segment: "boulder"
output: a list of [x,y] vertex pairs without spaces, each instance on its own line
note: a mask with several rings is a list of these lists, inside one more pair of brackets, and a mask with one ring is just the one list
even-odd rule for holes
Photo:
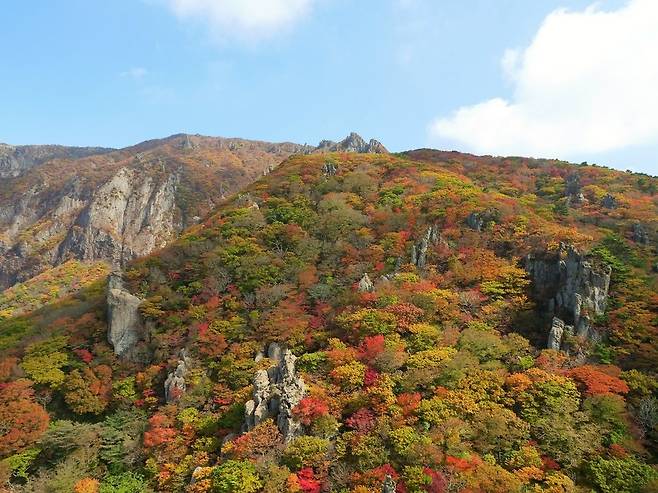
[[381,493],[396,493],[396,488],[397,486],[395,481],[392,477],[392,476],[387,474],[382,485]]
[[557,317],[553,317],[548,337],[547,349],[560,350],[563,336],[566,328],[564,321],[563,321]]
[[296,357],[288,350],[283,352],[283,357],[279,364],[277,383],[279,390],[279,406],[277,420],[278,427],[286,442],[290,441],[301,433],[302,429],[302,425],[293,416],[292,411],[299,403],[303,398],[306,392],[306,387],[302,378],[296,375],[295,368]]
[[567,198],[567,205],[578,205],[582,204],[586,200],[582,192],[582,188],[579,174],[575,172],[565,177],[565,195]]
[[282,359],[282,353],[283,351],[280,345],[276,343],[272,343],[268,346],[267,353],[267,357],[272,360],[278,362]]
[[333,162],[329,160],[326,160],[322,168],[322,172],[324,176],[334,176],[336,175],[338,170],[337,165]]
[[476,231],[480,232],[484,225],[484,221],[481,217],[479,213],[471,212],[466,219],[466,223],[468,227]]
[[499,219],[499,211],[493,208],[490,208],[480,212],[471,212],[467,217],[465,222],[468,227],[476,231],[481,232],[488,223],[495,222]]

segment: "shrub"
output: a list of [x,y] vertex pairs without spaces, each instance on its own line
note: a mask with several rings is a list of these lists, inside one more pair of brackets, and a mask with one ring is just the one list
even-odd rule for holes
[[327,361],[327,356],[325,352],[319,351],[321,352],[307,353],[303,354],[296,360],[296,365],[300,370],[310,372],[317,372],[321,370],[326,365]]
[[294,470],[298,470],[304,467],[317,467],[325,460],[329,445],[329,441],[322,438],[311,436],[300,436],[289,444],[283,455],[283,463]]
[[357,361],[351,361],[351,362],[336,368],[331,372],[331,376],[343,389],[348,391],[357,389],[363,386],[366,370],[366,366]]
[[216,467],[211,474],[212,480],[211,493],[254,493],[262,488],[262,483],[258,475],[254,464],[246,460],[229,460]]

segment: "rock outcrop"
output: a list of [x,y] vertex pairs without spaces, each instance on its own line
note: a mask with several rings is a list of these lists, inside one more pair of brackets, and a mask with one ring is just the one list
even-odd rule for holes
[[613,195],[609,194],[606,194],[603,198],[601,202],[602,207],[609,209],[616,209],[618,204],[616,199]]
[[372,292],[374,289],[374,283],[373,283],[368,275],[368,273],[364,273],[364,274],[358,283],[357,288],[359,292]]
[[397,486],[395,481],[392,477],[392,476],[387,474],[382,485],[381,493],[395,493],[396,491]]
[[650,240],[648,232],[642,223],[637,222],[633,224],[632,235],[633,241],[639,244],[645,245],[649,243]]
[[[562,243],[556,252],[539,255],[529,255],[526,259],[526,268],[532,280],[533,296],[545,315],[558,318],[567,325],[573,325],[576,336],[590,338],[596,335],[591,332],[591,318],[605,314],[611,271],[609,266],[601,264],[581,253],[572,245]],[[549,341],[553,346],[558,339],[555,335],[560,330],[556,328],[554,336]]]
[[140,174],[133,169],[121,168],[113,177],[96,191],[91,201],[81,212],[59,248],[58,257],[62,259],[74,257],[83,260],[106,259],[117,265],[122,265],[135,257],[145,255],[157,248],[161,248],[183,228],[176,213],[176,193],[179,177],[173,173],[160,178],[156,175]]
[[253,382],[253,398],[245,404],[245,417],[244,432],[252,429],[264,420],[271,417],[276,418],[277,426],[287,443],[301,433],[303,427],[294,417],[292,411],[297,404],[301,401],[306,392],[306,386],[302,378],[296,374],[295,364],[296,358],[290,350],[281,348],[277,343],[271,343],[268,348],[268,358],[276,362],[276,366],[272,367],[268,370],[260,370],[256,372]]
[[549,332],[547,348],[549,349],[558,350],[561,348],[562,339],[565,331],[565,324],[562,320],[557,317],[553,317],[550,330]]
[[578,205],[582,204],[586,200],[582,192],[582,188],[580,180],[580,175],[575,172],[565,177],[565,195],[567,198],[567,205]]
[[186,391],[187,388],[185,379],[191,366],[191,361],[185,349],[181,349],[179,353],[179,359],[176,368],[168,374],[168,376],[164,383],[164,387],[165,399],[168,404],[179,400]]
[[137,358],[137,344],[145,338],[145,329],[139,309],[142,300],[126,290],[120,272],[114,272],[108,277],[107,302],[108,332],[108,341],[112,346],[116,355],[126,359],[133,360]]
[[471,229],[475,231],[481,232],[488,223],[494,222],[498,221],[499,213],[496,209],[491,208],[480,212],[471,212],[467,217],[465,221],[467,226]]
[[440,233],[437,225],[429,225],[425,232],[419,241],[412,246],[411,255],[411,263],[421,269],[425,268],[427,261],[427,254],[429,247],[438,245],[440,238]]
[[334,176],[337,174],[338,170],[337,165],[333,162],[329,160],[328,160],[323,164],[322,171],[323,175],[326,176]]
[[367,153],[388,153],[387,149],[379,141],[372,139],[367,143],[361,136],[356,133],[352,132],[343,140],[339,142],[335,142],[330,140],[322,140],[313,152],[344,152]]

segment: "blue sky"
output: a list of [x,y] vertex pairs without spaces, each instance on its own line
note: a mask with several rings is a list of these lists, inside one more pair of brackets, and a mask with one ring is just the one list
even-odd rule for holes
[[519,154],[561,158],[658,173],[658,100],[649,87],[658,80],[657,42],[642,18],[658,24],[655,0],[604,0],[586,11],[592,1],[568,0],[116,0],[24,0],[3,5],[0,39],[0,108],[0,141],[16,144],[49,143],[119,147],[180,132],[316,144],[322,138],[338,139],[352,131],[381,140],[391,150],[431,147],[497,154]]

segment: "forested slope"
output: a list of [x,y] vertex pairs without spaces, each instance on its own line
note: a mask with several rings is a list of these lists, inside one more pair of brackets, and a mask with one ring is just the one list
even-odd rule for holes
[[4,478],[16,491],[319,492],[656,492],[655,456],[658,415],[656,368],[656,229],[658,218],[655,178],[555,161],[492,158],[422,150],[399,155],[341,153],[296,155],[229,200],[167,248],[129,264],[105,283],[90,284],[70,299],[25,316],[0,320],[0,420],[0,451]]

